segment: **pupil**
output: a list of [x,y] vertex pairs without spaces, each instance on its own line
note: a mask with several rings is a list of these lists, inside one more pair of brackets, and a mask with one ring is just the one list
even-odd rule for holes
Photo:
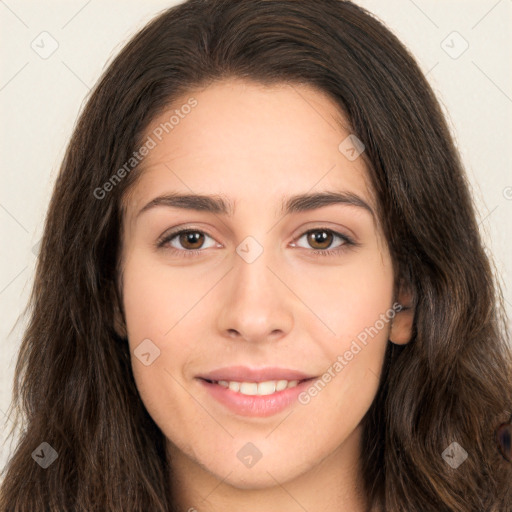
[[[329,237],[332,235],[330,234],[325,231],[315,231],[310,233],[310,239],[311,237],[310,243],[312,243],[312,245],[324,242],[329,241],[327,245],[328,246],[330,245]],[[326,247],[322,247],[320,248],[324,248]]]
[[[182,242],[182,246],[186,247],[190,244],[191,245],[193,245],[199,241],[201,241],[201,239],[203,235],[201,233],[197,232],[189,232],[187,233],[183,233],[182,236],[185,240],[185,243]],[[193,249],[198,247],[192,247]]]

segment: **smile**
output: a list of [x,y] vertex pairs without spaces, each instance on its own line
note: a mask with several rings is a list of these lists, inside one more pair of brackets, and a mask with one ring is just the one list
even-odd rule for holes
[[283,411],[298,401],[298,396],[311,384],[309,383],[315,377],[302,380],[287,380],[283,379],[259,382],[235,381],[215,381],[202,378],[197,379],[209,396],[225,410],[240,416],[251,417],[268,417]]
[[271,380],[263,382],[243,382],[219,380],[220,381],[209,381],[244,395],[252,396],[257,395],[262,396],[271,395],[284,390],[284,389],[296,387],[300,381],[296,380]]

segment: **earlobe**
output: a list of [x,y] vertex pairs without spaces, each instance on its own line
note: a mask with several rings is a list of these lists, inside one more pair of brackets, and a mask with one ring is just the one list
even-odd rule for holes
[[413,294],[409,289],[399,294],[398,302],[402,306],[396,313],[391,323],[389,338],[389,341],[398,345],[404,345],[410,342],[412,335],[414,316],[415,311],[413,301]]
[[398,345],[405,345],[411,340],[412,334],[412,328],[414,316],[414,310],[412,309],[404,308],[396,314],[392,322],[390,331],[389,340],[391,342]]

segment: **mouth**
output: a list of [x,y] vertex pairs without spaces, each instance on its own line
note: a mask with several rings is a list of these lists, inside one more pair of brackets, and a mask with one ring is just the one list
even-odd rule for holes
[[263,380],[259,381],[214,379],[205,377],[198,377],[197,380],[206,393],[225,410],[238,416],[260,418],[270,417],[282,412],[297,402],[300,395],[310,386],[310,382],[317,377],[309,377],[292,380],[282,379]]
[[198,378],[212,385],[217,385],[242,395],[251,396],[263,396],[274,395],[284,390],[294,388],[305,382],[315,379],[315,377],[309,377],[309,378],[289,380],[284,379],[276,380],[269,380],[260,382],[248,381],[239,381],[215,380],[203,378]]
[[196,379],[207,394],[227,410],[240,416],[267,417],[280,413],[297,402],[299,395],[305,391],[310,384],[309,381],[318,378],[293,368],[275,367],[269,367],[229,366],[213,370],[196,376]]

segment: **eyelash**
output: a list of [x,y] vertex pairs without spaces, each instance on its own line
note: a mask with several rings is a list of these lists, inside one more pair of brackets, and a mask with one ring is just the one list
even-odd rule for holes
[[[336,236],[342,239],[344,243],[335,249],[326,249],[322,250],[314,249],[310,251],[313,255],[324,256],[336,256],[347,250],[347,247],[360,245],[346,235],[340,233],[328,228],[319,227],[305,231],[296,239],[298,240],[304,236],[318,231],[331,233]],[[183,233],[200,233],[213,238],[204,231],[197,229],[186,228],[171,233],[160,238],[156,243],[156,247],[159,249],[164,248],[164,245],[168,243],[176,237]],[[195,249],[191,250],[181,249],[177,249],[173,247],[166,248],[173,254],[183,257],[193,257],[204,251],[204,249]]]

